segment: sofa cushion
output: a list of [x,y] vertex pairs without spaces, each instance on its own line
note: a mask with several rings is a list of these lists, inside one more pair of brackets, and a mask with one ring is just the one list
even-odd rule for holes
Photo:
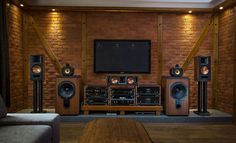
[[7,111],[6,107],[3,100],[1,94],[0,96],[0,118],[2,118],[6,117]]
[[53,143],[58,143],[60,138],[60,117],[58,114],[52,113],[44,113],[46,114],[38,113],[32,113],[34,114],[26,113],[8,113],[6,117],[1,119],[0,120],[0,125],[48,125],[52,127],[52,132],[53,136],[51,139]]
[[50,126],[46,125],[19,125],[15,126],[0,126],[0,142],[3,143],[51,143],[52,130]]

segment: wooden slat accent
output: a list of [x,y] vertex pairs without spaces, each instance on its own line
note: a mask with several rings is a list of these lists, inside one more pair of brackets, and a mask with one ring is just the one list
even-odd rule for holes
[[162,48],[163,32],[163,28],[162,24],[163,20],[162,15],[158,15],[158,32],[157,39],[158,37],[157,41],[158,45],[157,50],[158,54],[157,59],[158,57],[157,72],[157,84],[159,85],[161,84],[162,68]]
[[[81,35],[82,33],[82,38],[81,53],[81,69],[82,85],[84,85],[86,84],[87,76],[86,77],[87,69],[87,65],[86,60],[87,62],[86,58],[87,52],[87,28],[86,30],[87,26],[87,20],[86,13],[82,13],[82,25],[81,29],[82,31]],[[82,87],[81,89],[83,89],[83,86]]]
[[[233,92],[233,96],[234,100],[233,98],[234,102],[232,103],[234,103],[233,112],[233,121],[236,126],[236,28],[234,28],[234,82],[233,86],[234,84]],[[234,27],[236,27],[236,5],[234,8]]]
[[27,55],[28,49],[27,51],[28,43],[27,45],[28,41],[28,30],[29,22],[29,18],[27,14],[23,14],[23,39],[22,46],[24,50],[24,70],[25,68],[24,73],[24,85],[23,89],[24,91],[24,95],[23,100],[24,108],[28,108],[27,107],[28,102],[27,104],[28,99],[27,101],[28,95],[28,86],[29,70],[29,56]]
[[122,118],[111,118],[107,119],[97,119],[92,121],[88,123],[83,132],[80,138],[80,143],[152,143],[152,141],[150,137],[144,127],[140,122],[134,120]]
[[213,63],[212,62],[213,66],[213,72],[212,70],[213,76],[212,80],[213,86],[213,108],[217,108],[216,107],[218,96],[219,91],[218,82],[218,68],[219,60],[218,62],[219,54],[218,56],[219,52],[219,45],[218,47],[219,35],[218,33],[219,29],[219,18],[217,14],[215,17],[214,15],[213,22],[213,55],[212,59]]
[[184,62],[182,66],[183,70],[186,70],[187,67],[190,63],[193,58],[197,53],[198,52],[200,47],[208,33],[210,29],[213,22],[213,21],[212,17],[207,24],[202,31],[201,35],[200,36],[194,44],[192,48],[192,50],[189,54],[187,58]]
[[60,75],[61,73],[62,65],[60,63],[58,59],[54,53],[53,52],[49,43],[46,39],[42,32],[39,29],[37,24],[33,18],[34,17],[30,16],[29,17],[30,22],[39,38],[43,45],[43,47],[49,57],[53,63],[54,65],[57,69],[59,73]]

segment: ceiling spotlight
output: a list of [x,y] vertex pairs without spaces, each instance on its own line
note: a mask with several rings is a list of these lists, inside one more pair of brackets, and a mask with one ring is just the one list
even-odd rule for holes
[[190,14],[193,12],[191,10],[187,12]]
[[9,7],[10,5],[10,3],[6,3],[6,6]]
[[24,5],[22,4],[19,5],[22,7],[24,7]]
[[222,6],[218,8],[221,10],[223,10],[223,6]]
[[53,12],[57,10],[56,9],[52,9]]

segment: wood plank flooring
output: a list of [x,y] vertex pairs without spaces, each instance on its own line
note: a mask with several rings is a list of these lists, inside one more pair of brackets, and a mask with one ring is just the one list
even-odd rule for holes
[[[229,124],[203,124],[183,123],[179,124],[175,123],[164,124],[158,123],[144,123],[144,126],[152,139],[154,143],[235,143],[236,141],[236,126]],[[84,127],[85,127],[86,123],[61,123],[61,143],[78,143],[82,132]]]

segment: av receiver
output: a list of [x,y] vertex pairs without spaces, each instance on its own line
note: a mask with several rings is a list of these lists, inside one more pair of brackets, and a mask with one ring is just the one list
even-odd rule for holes
[[111,95],[111,105],[134,105],[135,103],[135,88],[112,88],[110,89]]
[[107,87],[99,86],[86,86],[84,90],[84,97],[85,95],[84,100],[84,104],[87,105],[108,105],[108,91]]
[[159,86],[140,86],[138,87],[137,88],[137,97],[136,95],[137,101],[137,105],[145,105],[150,106],[161,105],[161,87]]

